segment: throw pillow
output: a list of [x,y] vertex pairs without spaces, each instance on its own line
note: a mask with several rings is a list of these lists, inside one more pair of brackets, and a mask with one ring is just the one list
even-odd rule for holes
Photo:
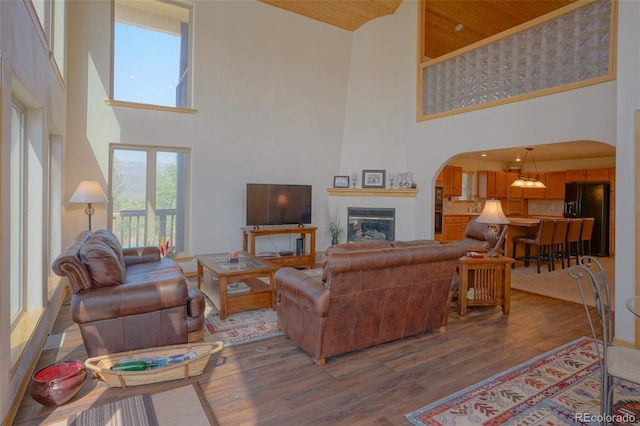
[[90,238],[83,246],[79,252],[80,258],[87,268],[92,278],[93,284],[98,287],[112,286],[122,284],[125,278],[124,271],[118,258],[111,247],[98,238]]

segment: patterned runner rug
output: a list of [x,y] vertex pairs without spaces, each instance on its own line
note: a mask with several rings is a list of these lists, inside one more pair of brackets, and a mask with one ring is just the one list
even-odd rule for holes
[[[563,346],[417,410],[404,416],[414,425],[599,425],[600,375],[597,355],[592,339],[582,338]],[[615,394],[616,402],[615,411],[617,424],[637,424],[640,419],[640,387],[626,382],[617,382]]]
[[180,424],[197,425],[204,425],[211,424],[215,419],[209,407],[205,408],[202,404],[202,399],[193,384],[154,394],[143,394],[121,399],[114,402],[97,406],[72,415],[65,424],[72,426],[125,426],[129,425],[142,426],[172,426]]
[[127,425],[127,424],[143,426],[158,425],[150,394],[143,394],[120,400],[77,413],[69,422],[69,426],[106,426]]

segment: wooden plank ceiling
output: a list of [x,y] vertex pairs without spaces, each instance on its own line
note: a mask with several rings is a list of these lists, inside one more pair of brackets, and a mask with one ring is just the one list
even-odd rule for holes
[[354,31],[367,22],[378,17],[386,15],[393,14],[403,0],[259,0],[265,3],[323,22],[330,24],[349,31]]
[[454,51],[509,29],[556,10],[577,0],[425,0],[424,5],[425,9],[424,56],[432,59]]
[[[563,7],[577,0],[427,0],[421,2],[425,10],[425,49],[424,56],[432,59],[466,46]],[[258,0],[265,3],[344,29],[350,31],[354,31],[370,20],[395,12],[402,0]],[[460,23],[463,27],[457,31],[455,30]]]

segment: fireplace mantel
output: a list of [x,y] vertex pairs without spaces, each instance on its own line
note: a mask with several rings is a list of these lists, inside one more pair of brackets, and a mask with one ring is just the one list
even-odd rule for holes
[[419,189],[394,189],[372,188],[326,188],[330,196],[348,196],[346,197],[355,196],[380,197],[409,197],[416,198]]

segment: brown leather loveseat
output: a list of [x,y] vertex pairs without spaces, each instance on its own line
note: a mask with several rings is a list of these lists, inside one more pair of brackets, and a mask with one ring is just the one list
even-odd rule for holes
[[453,291],[457,290],[457,261],[468,249],[460,243],[444,244],[424,240],[409,242],[380,242],[341,244],[329,248],[321,276],[287,267],[279,269],[275,276],[277,299],[278,324],[291,340],[310,355],[317,364],[323,365],[326,357],[341,354],[432,330],[444,331],[448,318]]
[[106,229],[93,232],[87,231],[81,232],[53,263],[52,269],[58,275],[67,277],[72,294],[70,308],[72,320],[78,324],[89,357],[151,347],[180,344],[201,339],[204,325],[204,298],[199,289],[188,285],[181,268],[172,258],[161,258],[159,247],[122,248],[117,238]]

